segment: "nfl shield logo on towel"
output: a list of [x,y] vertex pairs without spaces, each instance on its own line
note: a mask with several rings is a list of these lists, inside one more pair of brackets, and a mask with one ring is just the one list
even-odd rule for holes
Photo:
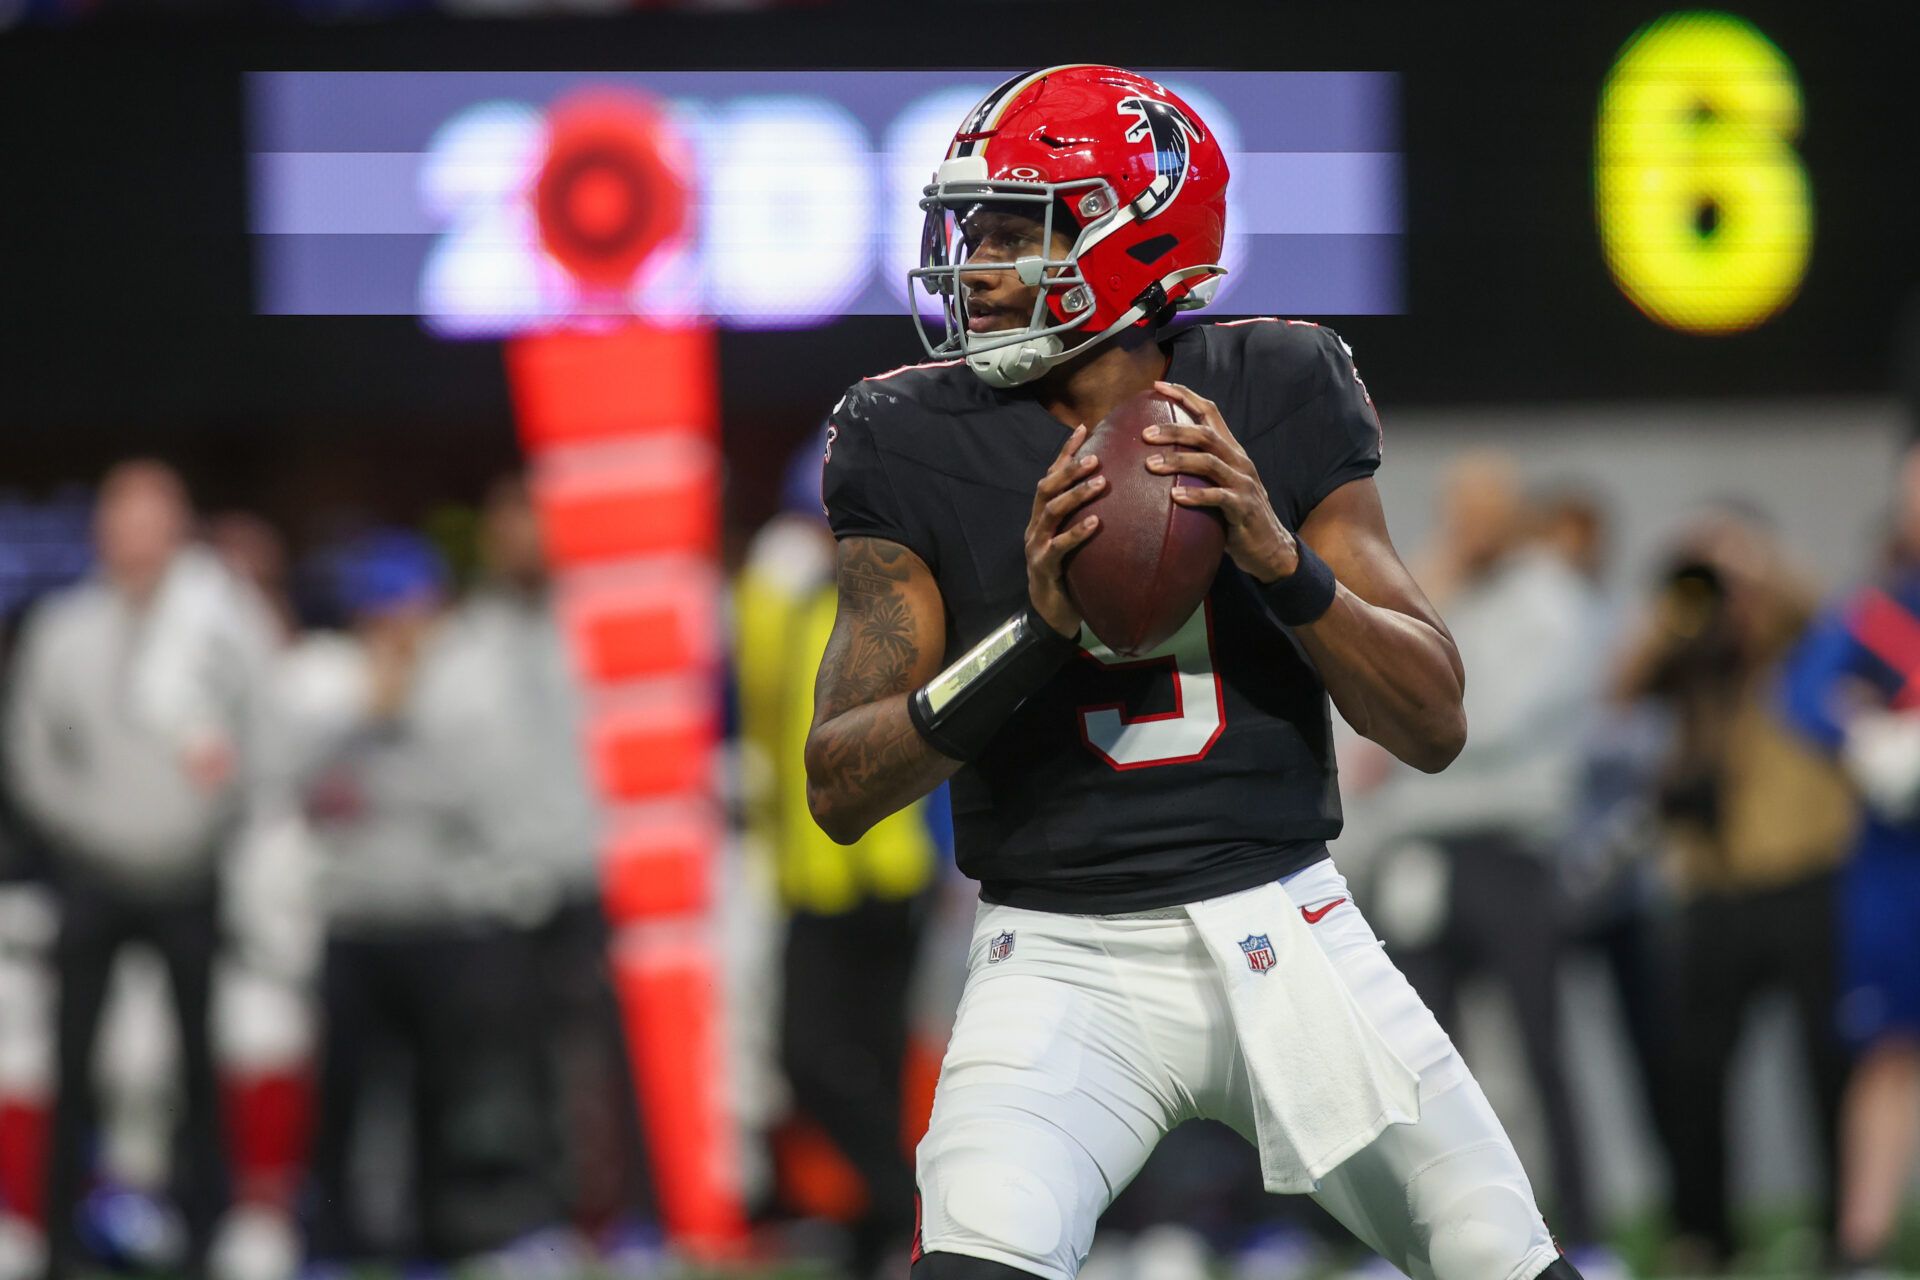
[[991,939],[988,951],[988,963],[997,963],[1008,958],[1011,954],[1014,946],[1015,936],[1012,931],[1004,931]]
[[1265,973],[1274,967],[1276,960],[1268,935],[1252,935],[1238,943],[1246,955],[1250,969],[1256,973]]

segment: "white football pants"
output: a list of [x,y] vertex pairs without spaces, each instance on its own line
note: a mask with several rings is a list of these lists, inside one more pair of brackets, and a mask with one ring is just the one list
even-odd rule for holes
[[[917,1164],[923,1250],[977,1256],[1052,1280],[1073,1280],[1090,1247],[1097,1219],[1138,1172],[1162,1136],[1189,1118],[1215,1118],[1254,1142],[1254,1111],[1247,1069],[1219,975],[1197,928],[1182,907],[1107,917],[1043,913],[981,903],[972,940],[968,979]],[[1392,1128],[1329,1174],[1313,1197],[1361,1240],[1415,1280],[1532,1280],[1559,1256],[1510,1141],[1448,1037],[1390,960],[1329,859],[1286,879],[1284,887],[1359,1005],[1401,1059],[1420,1076],[1420,1121]]]

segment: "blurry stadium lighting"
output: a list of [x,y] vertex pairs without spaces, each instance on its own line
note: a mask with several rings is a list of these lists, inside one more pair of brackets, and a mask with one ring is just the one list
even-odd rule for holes
[[817,324],[843,313],[863,289],[872,266],[868,215],[873,202],[867,142],[858,121],[836,104],[798,96],[747,98],[729,107],[716,124],[725,143],[713,151],[706,174],[706,241],[714,309],[723,314],[756,315],[795,325]]
[[1619,289],[1645,314],[1667,327],[1698,334],[1733,334],[1762,324],[1792,301],[1806,274],[1813,236],[1813,198],[1805,167],[1791,144],[1801,128],[1803,103],[1793,64],[1759,30],[1739,17],[1712,11],[1689,11],[1665,15],[1633,35],[1603,84],[1597,118],[1594,186],[1597,218],[1605,259]]
[[483,336],[514,331],[548,312],[537,256],[521,250],[536,239],[533,211],[520,197],[538,172],[546,134],[541,114],[523,103],[482,102],[453,117],[434,134],[420,169],[420,202],[429,219],[448,229],[427,257],[419,287],[421,311],[434,318],[432,327],[448,336]]
[[[658,72],[650,73],[260,72],[250,75],[252,212],[263,314],[417,314],[433,333],[452,338],[491,338],[585,321],[712,319],[732,329],[815,327],[848,315],[899,315],[908,267],[917,265],[922,217],[916,202],[957,121],[993,83],[992,73],[932,71]],[[1213,119],[1236,173],[1225,259],[1232,271],[1226,288],[1262,310],[1389,315],[1402,309],[1402,208],[1395,77],[1386,73],[1200,72],[1171,81]],[[600,134],[611,146],[582,148],[583,128],[552,116],[558,102],[632,90],[652,95],[686,147],[671,163],[698,192],[683,228],[631,262],[590,252],[595,237],[613,236],[646,205],[632,190],[619,129]]]

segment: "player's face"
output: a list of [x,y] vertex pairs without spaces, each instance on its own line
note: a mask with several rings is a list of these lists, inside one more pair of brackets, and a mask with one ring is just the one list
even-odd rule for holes
[[[980,206],[959,220],[968,264],[1011,263],[1024,257],[1066,258],[1072,250],[1071,239],[1057,227],[1048,242],[1042,218],[1028,212]],[[961,284],[967,291],[968,330],[975,334],[1026,327],[1032,320],[1035,303],[1042,287],[1024,285],[1012,270],[962,271]]]

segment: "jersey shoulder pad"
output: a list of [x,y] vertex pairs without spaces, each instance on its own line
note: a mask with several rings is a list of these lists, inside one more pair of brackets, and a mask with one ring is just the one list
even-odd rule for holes
[[1257,319],[1212,325],[1211,341],[1220,347],[1213,357],[1253,412],[1237,430],[1248,445],[1274,431],[1286,467],[1269,479],[1269,489],[1283,518],[1296,530],[1327,495],[1350,481],[1373,475],[1381,462],[1381,431],[1371,399],[1353,366],[1350,350],[1334,330],[1310,322],[1279,319]]
[[846,401],[855,411],[869,415],[916,411],[950,413],[967,410],[979,402],[986,387],[958,360],[904,366],[864,378],[848,390]]
[[937,539],[927,522],[924,500],[925,459],[939,454],[951,415],[965,410],[977,378],[958,363],[908,366],[857,382],[835,403],[827,424],[822,497],[833,533],[840,537],[875,536],[905,545],[930,566],[937,565]]
[[1268,383],[1279,383],[1310,395],[1325,389],[1336,374],[1344,380],[1352,361],[1351,351],[1337,332],[1315,322],[1274,317],[1258,317],[1213,324],[1214,340],[1236,357],[1248,375]]
[[885,453],[922,462],[943,458],[951,447],[946,438],[953,418],[992,410],[992,392],[959,361],[904,366],[857,382],[836,402],[829,419],[829,428],[840,440],[856,434],[871,441],[871,447]]
[[1279,317],[1255,317],[1249,320],[1226,320],[1212,327],[1219,331],[1216,340],[1233,346],[1242,359],[1254,359],[1267,374],[1296,374],[1311,376],[1327,367],[1327,362],[1342,356],[1351,361],[1355,355],[1340,334],[1312,320],[1290,320]]

